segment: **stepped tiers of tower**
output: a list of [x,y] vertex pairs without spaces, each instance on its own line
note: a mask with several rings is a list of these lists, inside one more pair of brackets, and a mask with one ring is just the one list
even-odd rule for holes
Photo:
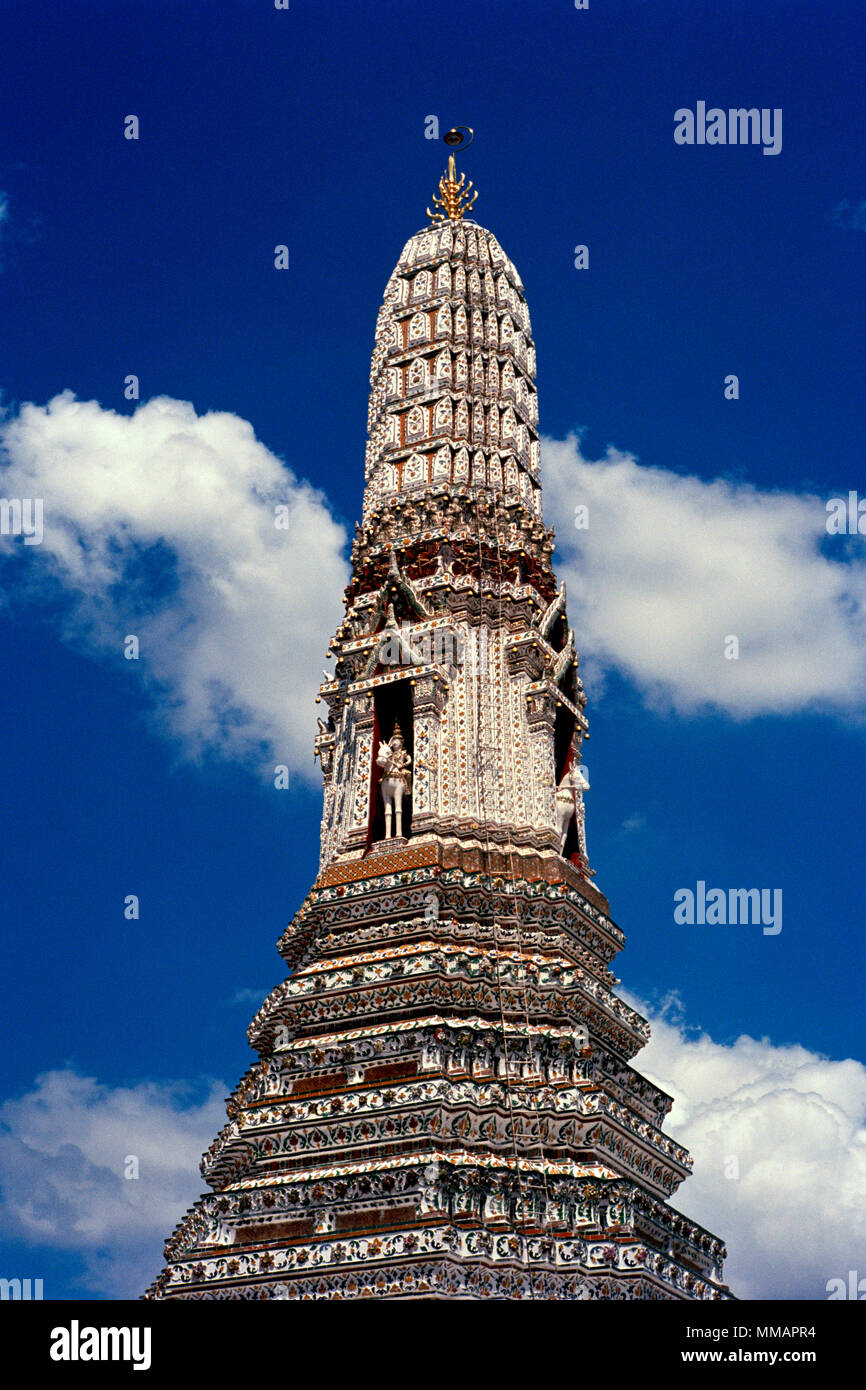
[[316,748],[325,788],[317,880],[278,944],[289,974],[260,1007],[247,1032],[257,1058],[228,1101],[228,1122],[202,1159],[210,1190],[182,1220],[166,1245],[166,1265],[146,1296],[183,1299],[727,1299],[721,1241],[668,1205],[692,1161],[661,1129],[672,1099],[631,1065],[650,1035],[646,1021],[617,996],[611,964],[625,942],[589,866],[584,816],[586,705],[563,587],[552,570],[553,537],[542,522],[534,352],[521,280],[493,236],[459,214],[465,194],[450,162],[436,203],[449,215],[408,241],[385,293],[373,356],[363,524],[356,531],[344,620],[329,645],[334,674],[322,683]]

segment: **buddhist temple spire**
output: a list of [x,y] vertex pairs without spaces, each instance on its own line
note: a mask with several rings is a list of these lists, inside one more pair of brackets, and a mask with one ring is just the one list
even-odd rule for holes
[[[673,1099],[631,1064],[650,1036],[647,1022],[614,992],[613,961],[625,942],[588,861],[584,798],[590,787],[582,750],[589,723],[566,590],[553,571],[554,536],[543,522],[535,347],[521,277],[492,232],[462,217],[471,196],[451,154],[430,225],[409,237],[384,291],[372,352],[363,515],[354,537],[344,617],[327,645],[334,662],[317,695],[329,712],[311,731],[322,774],[321,852],[316,880],[279,941],[286,973],[257,1011],[246,1034],[257,1056],[227,1101],[227,1121],[202,1159],[209,1188],[175,1228],[148,1298],[180,1300],[541,1299],[549,1300],[726,1299],[722,1241],[668,1205],[690,1170],[691,1158],[661,1127]],[[468,143],[460,127],[443,138],[452,151]]]

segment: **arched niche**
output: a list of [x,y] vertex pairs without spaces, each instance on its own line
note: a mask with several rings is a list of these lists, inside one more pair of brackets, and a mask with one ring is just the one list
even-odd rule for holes
[[[385,820],[383,803],[379,791],[381,773],[377,759],[381,743],[390,741],[398,724],[406,747],[412,759],[411,769],[414,783],[414,719],[412,689],[409,678],[387,682],[374,690],[374,717],[372,751],[370,813],[368,827],[367,847],[385,839]],[[412,809],[412,794],[404,796],[402,814],[404,838],[411,835]]]
[[[554,738],[555,774],[557,788],[574,763],[574,746],[575,718],[571,710],[564,704],[559,704],[555,712]],[[562,851],[562,857],[578,866],[582,864],[583,855],[577,818],[576,816],[570,820],[565,844]]]

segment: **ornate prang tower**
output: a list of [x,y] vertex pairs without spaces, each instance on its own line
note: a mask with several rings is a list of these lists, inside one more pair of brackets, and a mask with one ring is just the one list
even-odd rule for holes
[[258,1057],[227,1102],[229,1120],[202,1160],[209,1186],[166,1244],[166,1264],[146,1296],[188,1299],[526,1298],[549,1299],[725,1299],[722,1241],[673,1210],[667,1200],[690,1171],[690,1156],[660,1130],[672,1100],[629,1065],[650,1034],[647,1023],[615,995],[610,963],[625,942],[588,865],[583,816],[585,701],[564,593],[552,572],[553,534],[543,525],[534,348],[521,278],[493,235],[464,217],[471,186],[456,178],[452,154],[428,227],[409,238],[387,286],[374,337],[362,526],[356,528],[345,617],[329,647],[335,670],[319,693],[328,713],[314,742],[325,780],[319,877],[278,945],[290,972],[253,1018],[247,1036]]

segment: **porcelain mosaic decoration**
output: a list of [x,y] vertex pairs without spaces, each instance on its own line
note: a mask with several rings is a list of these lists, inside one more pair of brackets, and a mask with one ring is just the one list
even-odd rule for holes
[[334,677],[323,684],[315,747],[324,780],[319,876],[278,945],[291,973],[273,990],[247,1031],[258,1058],[227,1102],[228,1121],[202,1160],[210,1189],[181,1221],[165,1247],[166,1264],[146,1296],[163,1299],[725,1299],[722,1241],[672,1209],[668,1200],[690,1171],[690,1158],[661,1128],[672,1100],[630,1065],[650,1034],[646,1022],[615,995],[611,963],[624,942],[589,866],[585,829],[582,742],[589,734],[577,651],[551,563],[553,536],[543,523],[534,345],[521,278],[493,234],[462,216],[470,200],[449,159],[429,226],[408,239],[385,291],[372,360],[363,517],[356,529],[344,620],[329,645]]

